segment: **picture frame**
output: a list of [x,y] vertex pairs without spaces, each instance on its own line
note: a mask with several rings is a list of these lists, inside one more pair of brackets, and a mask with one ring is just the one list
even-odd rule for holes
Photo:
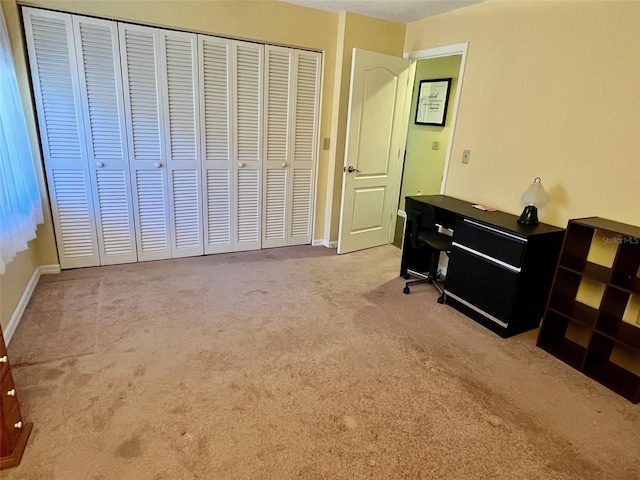
[[421,80],[419,85],[416,109],[415,124],[420,125],[444,126],[446,122],[446,118],[449,96],[452,80],[452,78],[435,79]]

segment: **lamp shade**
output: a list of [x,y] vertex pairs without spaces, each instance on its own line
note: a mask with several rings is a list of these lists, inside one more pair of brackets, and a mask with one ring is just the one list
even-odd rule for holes
[[543,206],[547,204],[548,200],[548,197],[541,183],[541,177],[536,177],[531,185],[527,189],[523,194],[521,198],[523,203],[527,205]]
[[524,193],[521,198],[525,206],[523,211],[517,222],[521,224],[534,226],[539,223],[537,215],[537,206],[544,206],[548,201],[548,197],[541,183],[541,177],[536,177],[533,182]]

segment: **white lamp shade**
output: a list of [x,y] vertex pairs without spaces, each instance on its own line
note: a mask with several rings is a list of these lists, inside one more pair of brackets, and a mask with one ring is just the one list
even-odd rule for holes
[[527,189],[524,193],[521,198],[523,203],[526,205],[544,206],[548,201],[548,197],[541,183],[540,177],[536,177],[531,185]]

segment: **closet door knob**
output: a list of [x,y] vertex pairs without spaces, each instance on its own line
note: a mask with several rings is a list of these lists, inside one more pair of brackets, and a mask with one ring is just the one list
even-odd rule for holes
[[9,396],[16,396],[16,392],[15,389],[12,389],[7,392],[8,397]]
[[20,421],[14,424],[14,428],[19,429],[20,429],[24,426],[23,425],[22,421]]
[[158,162],[157,162],[154,164],[155,168],[160,168],[162,167],[162,163]]
[[238,165],[239,168],[242,168],[246,165],[242,162],[239,162]]
[[99,168],[100,168],[104,167],[104,163],[102,162],[96,162],[96,166]]
[[5,356],[0,357],[0,363],[6,363],[8,362],[8,358],[5,354]]
[[286,162],[282,162],[281,166],[283,167],[281,168],[286,168],[288,165]]

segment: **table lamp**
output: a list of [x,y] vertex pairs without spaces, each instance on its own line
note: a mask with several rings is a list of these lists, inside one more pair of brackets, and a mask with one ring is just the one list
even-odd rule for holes
[[525,205],[524,209],[517,222],[524,225],[538,225],[537,206],[543,207],[548,202],[548,197],[541,183],[541,177],[536,177],[533,182],[524,193],[521,198],[522,201]]

